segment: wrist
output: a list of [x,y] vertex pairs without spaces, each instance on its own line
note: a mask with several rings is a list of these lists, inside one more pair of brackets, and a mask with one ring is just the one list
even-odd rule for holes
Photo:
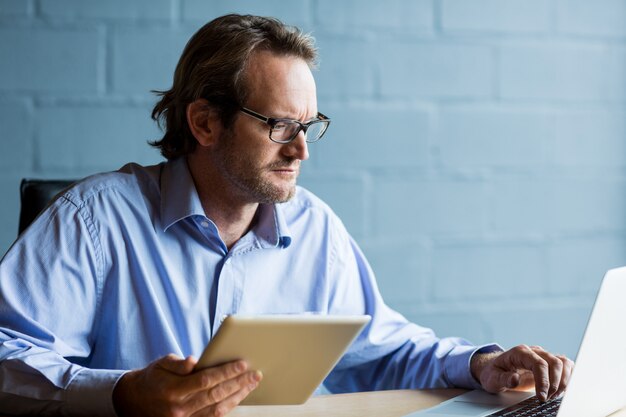
[[481,382],[480,378],[483,371],[488,364],[494,359],[499,356],[503,352],[491,352],[487,353],[476,353],[471,357],[470,362],[470,371],[472,375],[476,381]]
[[115,411],[118,417],[123,417],[127,415],[131,415],[132,413],[129,414],[130,406],[130,399],[134,395],[130,392],[132,385],[132,381],[135,377],[136,371],[131,371],[126,373],[119,379],[114,387],[112,394],[112,400]]

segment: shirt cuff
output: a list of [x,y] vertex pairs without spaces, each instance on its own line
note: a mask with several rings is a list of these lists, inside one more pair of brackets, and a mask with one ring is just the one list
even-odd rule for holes
[[481,353],[502,352],[503,350],[501,346],[497,344],[488,344],[477,347],[475,346],[457,346],[446,356],[445,369],[447,379],[452,386],[461,388],[474,389],[482,389],[481,384],[475,379],[471,373],[470,365],[473,355],[477,353]]
[[84,368],[74,376],[68,388],[67,393],[68,414],[97,416],[108,417],[113,417],[117,416],[113,404],[112,394],[117,381],[128,371],[114,370],[104,370]]

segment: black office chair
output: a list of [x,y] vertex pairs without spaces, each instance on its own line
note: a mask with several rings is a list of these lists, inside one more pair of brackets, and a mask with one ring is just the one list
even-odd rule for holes
[[20,196],[21,202],[18,235],[24,231],[55,196],[75,182],[75,180],[54,180],[32,179],[23,179],[20,186]]

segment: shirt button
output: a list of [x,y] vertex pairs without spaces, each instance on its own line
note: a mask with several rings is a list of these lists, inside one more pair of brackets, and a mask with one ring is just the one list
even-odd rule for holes
[[207,221],[203,221],[200,223],[203,228],[207,228],[209,227],[209,223]]

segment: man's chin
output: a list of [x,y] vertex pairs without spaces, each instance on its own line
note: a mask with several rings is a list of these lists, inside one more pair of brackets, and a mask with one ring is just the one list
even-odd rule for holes
[[295,195],[296,191],[296,189],[295,185],[289,189],[284,191],[277,199],[275,199],[274,203],[283,203],[287,202],[292,199]]
[[257,189],[257,197],[259,203],[267,204],[271,204],[284,203],[289,201],[295,196],[296,192],[296,187],[295,182],[289,186],[277,187],[279,186],[266,186],[261,189]]
[[273,203],[282,203],[287,202],[292,199],[295,195],[296,191],[296,177],[288,181],[284,181],[276,182],[271,185],[268,190],[271,195],[271,199]]

